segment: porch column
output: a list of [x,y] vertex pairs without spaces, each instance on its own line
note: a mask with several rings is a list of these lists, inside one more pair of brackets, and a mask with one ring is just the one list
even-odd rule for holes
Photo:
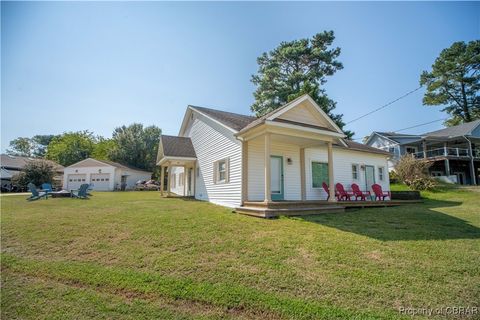
[[470,163],[470,169],[471,183],[472,185],[476,185],[477,183],[477,179],[475,169],[473,152],[472,147],[471,141],[468,139],[467,138],[469,147]]
[[300,169],[301,189],[301,200],[304,201],[306,200],[306,188],[305,169],[305,148],[300,148]]
[[246,141],[242,141],[242,190],[241,197],[242,195],[241,202],[243,206],[244,202],[248,201],[248,142]]
[[449,158],[445,159],[445,170],[446,176],[450,176],[450,170],[449,159],[447,159]]
[[333,147],[332,142],[328,142],[328,166],[329,186],[329,202],[334,202],[336,201],[335,194],[334,173],[333,168]]
[[427,157],[426,141],[424,140],[423,139],[422,148],[423,146],[424,159],[428,158]]
[[187,196],[186,192],[187,188],[186,190],[187,174],[187,167],[185,166],[183,166],[184,173],[183,180],[183,196]]
[[264,170],[265,188],[264,190],[265,194],[264,201],[267,202],[271,202],[271,170],[270,149],[270,133],[266,133],[264,137]]
[[172,168],[170,164],[167,168],[168,172],[167,189],[167,196],[170,196],[171,192],[171,182],[172,172]]
[[160,192],[162,197],[164,194],[164,167],[162,166],[160,166],[161,173],[160,176]]
[[448,156],[447,145],[447,143],[444,143],[444,156]]
[[193,196],[195,199],[196,195],[196,185],[197,169],[197,165],[194,161],[192,173],[192,184]]

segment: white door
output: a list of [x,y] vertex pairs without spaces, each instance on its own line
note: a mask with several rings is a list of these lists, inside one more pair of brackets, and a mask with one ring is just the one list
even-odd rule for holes
[[110,173],[103,173],[101,174],[91,174],[91,181],[90,181],[92,189],[98,191],[106,191],[110,190]]
[[79,189],[79,187],[83,184],[87,183],[86,180],[86,174],[69,174],[68,176],[66,189],[69,190],[74,190]]

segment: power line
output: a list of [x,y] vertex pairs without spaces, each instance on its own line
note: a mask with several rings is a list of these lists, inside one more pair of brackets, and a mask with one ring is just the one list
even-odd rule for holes
[[348,122],[345,124],[349,124],[356,121],[361,119],[367,116],[383,109],[404,98],[417,91],[423,87],[421,86],[419,86],[419,87],[415,89],[410,91],[396,99],[389,102],[367,113]]
[[426,125],[440,121],[443,121],[449,119],[447,118],[443,118],[435,120],[429,122],[423,123],[409,127],[393,131],[394,132],[399,132],[404,131],[406,130],[415,128]]
[[[392,131],[392,132],[396,132],[395,133],[411,129],[423,126],[437,122],[446,120],[449,118],[442,118],[440,119],[439,119],[423,123],[408,127]],[[355,138],[357,139],[352,139],[355,140],[362,140],[365,138]]]

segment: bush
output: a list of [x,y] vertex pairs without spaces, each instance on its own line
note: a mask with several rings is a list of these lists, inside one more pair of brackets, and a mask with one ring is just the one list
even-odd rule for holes
[[19,174],[15,175],[12,179],[12,184],[22,189],[26,188],[27,184],[31,182],[37,186],[39,186],[43,183],[52,183],[53,178],[55,174],[54,166],[49,162],[44,160],[38,159],[40,160],[33,160],[28,162]]
[[435,187],[435,180],[428,175],[428,170],[431,165],[432,164],[423,159],[417,159],[410,155],[404,155],[399,161],[395,167],[395,171],[398,178],[401,182],[407,185],[410,189],[415,190],[429,190]]
[[400,182],[400,180],[398,174],[393,170],[389,172],[389,180],[391,184],[396,184]]

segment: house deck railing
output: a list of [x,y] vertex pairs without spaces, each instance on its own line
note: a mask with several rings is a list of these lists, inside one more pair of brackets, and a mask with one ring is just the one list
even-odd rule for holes
[[[470,157],[469,152],[469,150],[465,148],[459,148],[443,147],[445,148],[440,148],[428,150],[426,152],[426,158],[445,157]],[[423,151],[412,154],[417,158],[424,158],[425,156]],[[480,158],[480,150],[474,150],[474,154],[473,154],[475,158]]]

